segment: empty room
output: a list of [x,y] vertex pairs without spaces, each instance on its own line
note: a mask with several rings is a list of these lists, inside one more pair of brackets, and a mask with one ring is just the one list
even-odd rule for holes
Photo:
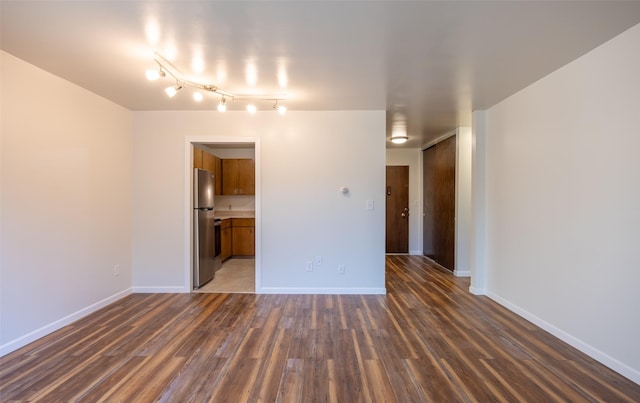
[[640,401],[640,292],[640,257],[640,167],[637,116],[640,109],[640,1],[263,1],[259,2],[153,1],[0,1],[0,401],[337,401]]

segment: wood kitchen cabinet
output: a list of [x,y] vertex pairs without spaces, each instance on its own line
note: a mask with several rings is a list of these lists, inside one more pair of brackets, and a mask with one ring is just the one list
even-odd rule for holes
[[251,218],[232,218],[232,256],[255,256],[255,219]]
[[255,163],[253,159],[223,159],[221,164],[222,166],[222,195],[255,195]]
[[215,184],[214,195],[222,195],[222,160],[216,156],[204,150],[194,147],[193,153],[194,168],[205,169],[214,175],[215,179]]
[[194,147],[193,150],[193,156],[194,168],[198,168],[203,169],[203,150]]
[[232,254],[232,226],[231,219],[223,219],[221,222],[221,261],[225,262],[224,261],[229,258]]
[[214,156],[211,154],[205,151],[203,151],[203,169],[204,169],[215,175]]
[[213,163],[214,169],[215,183],[214,194],[217,195],[222,195],[222,161],[219,157],[213,156]]

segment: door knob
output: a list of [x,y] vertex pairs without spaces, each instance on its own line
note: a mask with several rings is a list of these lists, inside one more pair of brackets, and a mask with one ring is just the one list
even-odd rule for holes
[[406,216],[407,215],[403,212],[401,215],[404,219]]

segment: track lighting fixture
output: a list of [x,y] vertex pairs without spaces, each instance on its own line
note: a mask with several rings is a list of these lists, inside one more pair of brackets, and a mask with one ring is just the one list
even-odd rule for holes
[[221,99],[220,103],[218,104],[217,109],[220,112],[225,112],[227,107],[226,106],[226,100],[224,96]]
[[[170,62],[159,54],[155,53],[154,60],[158,65],[158,69],[151,69],[146,71],[146,77],[150,80],[156,80],[163,77],[170,77],[176,80],[176,85],[165,88],[166,94],[171,98],[175,96],[179,90],[185,87],[189,87],[201,90],[193,94],[195,100],[199,102],[204,98],[203,93],[210,92],[216,94],[223,96],[222,97],[217,107],[218,111],[222,112],[226,111],[227,107],[226,101],[249,101],[255,102],[266,101],[275,101],[273,108],[284,115],[287,109],[284,105],[278,105],[278,101],[287,99],[287,94],[272,95],[250,94],[238,94],[228,91],[223,90],[212,84],[205,84],[189,80]],[[256,113],[257,107],[253,103],[246,106],[249,113]]]

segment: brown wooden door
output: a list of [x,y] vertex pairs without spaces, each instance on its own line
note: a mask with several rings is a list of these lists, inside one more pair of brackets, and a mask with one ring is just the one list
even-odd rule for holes
[[456,145],[456,135],[438,143],[436,150],[436,178],[435,205],[437,214],[435,216],[435,225],[437,229],[435,260],[443,266],[454,271],[455,241],[455,167]]
[[455,267],[455,171],[456,137],[453,136],[423,151],[423,254],[429,257],[445,268],[453,271]]
[[408,253],[408,242],[409,226],[408,222],[409,212],[408,194],[409,170],[409,166],[386,166],[386,253]]
[[435,166],[436,152],[435,145],[423,151],[423,255],[435,260],[435,223],[434,219],[435,215]]

